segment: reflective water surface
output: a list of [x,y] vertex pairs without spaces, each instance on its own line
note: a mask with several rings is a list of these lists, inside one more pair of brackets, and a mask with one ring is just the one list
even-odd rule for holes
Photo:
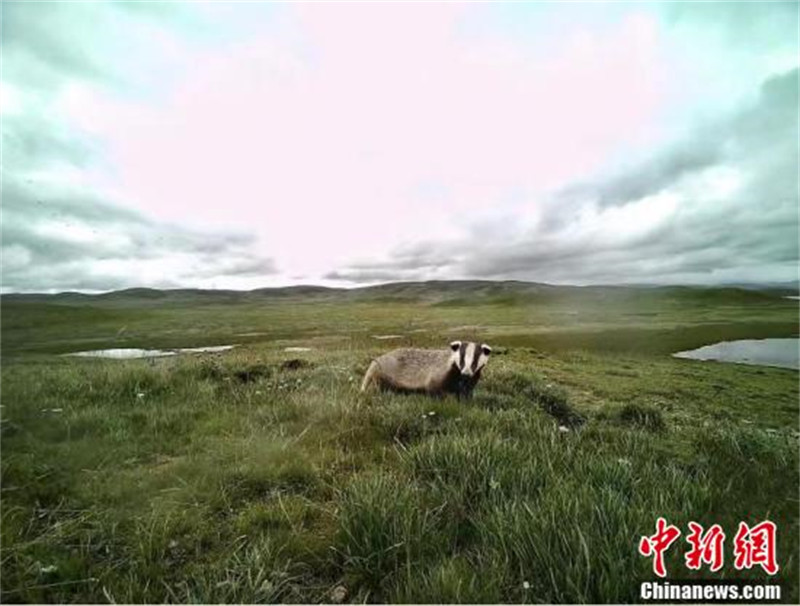
[[125,359],[148,358],[173,356],[182,353],[215,353],[229,350],[236,346],[232,345],[224,345],[222,346],[214,346],[190,348],[182,348],[166,350],[131,348],[124,348],[93,350],[63,354],[67,356],[88,357],[95,357],[113,359]]
[[770,338],[768,339],[754,339],[730,341],[726,341],[692,350],[675,353],[674,357],[699,360],[711,360],[756,365],[772,366],[795,369],[800,369],[800,338]]
[[235,347],[234,345],[222,345],[220,346],[212,346],[189,348],[182,348],[175,350],[179,353],[216,353],[220,352],[227,351]]

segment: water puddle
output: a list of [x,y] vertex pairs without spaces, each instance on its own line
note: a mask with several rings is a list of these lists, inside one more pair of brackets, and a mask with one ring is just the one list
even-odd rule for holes
[[136,359],[145,358],[168,357],[184,353],[217,353],[230,350],[236,345],[223,345],[221,346],[214,346],[190,348],[181,348],[165,350],[154,349],[124,348],[93,350],[63,354],[64,356],[85,357],[93,357],[111,359]]
[[312,350],[312,348],[308,347],[285,347],[284,350],[286,352],[307,352]]
[[403,338],[403,335],[397,335],[393,334],[391,335],[372,335],[373,340],[374,339],[381,340],[388,340],[399,339]]
[[220,346],[211,346],[191,348],[182,348],[175,350],[179,353],[217,353],[233,349],[236,345],[222,345]]
[[710,360],[755,365],[771,366],[794,369],[800,369],[800,338],[770,338],[768,339],[758,339],[726,341],[692,350],[675,353],[673,357],[698,360]]
[[94,350],[62,354],[66,356],[83,357],[95,357],[113,359],[124,359],[147,358],[173,356],[177,354],[177,351],[157,350],[152,350],[133,348],[120,348],[116,349],[112,349]]

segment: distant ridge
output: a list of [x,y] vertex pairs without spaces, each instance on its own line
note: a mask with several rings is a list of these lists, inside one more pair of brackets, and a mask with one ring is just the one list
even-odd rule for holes
[[672,297],[700,299],[717,299],[729,301],[752,301],[798,294],[796,283],[755,285],[687,286],[619,285],[596,285],[588,286],[560,285],[512,280],[499,281],[487,280],[432,280],[388,283],[354,288],[340,288],[315,285],[296,285],[284,287],[266,287],[246,291],[202,289],[170,289],[132,288],[96,294],[65,292],[55,294],[33,293],[12,293],[0,295],[0,299],[5,303],[40,303],[64,305],[121,306],[151,306],[192,304],[199,305],[262,303],[285,301],[310,302],[321,301],[340,302],[421,301],[429,304],[452,305],[473,303],[506,304],[576,298],[598,300],[658,297]]

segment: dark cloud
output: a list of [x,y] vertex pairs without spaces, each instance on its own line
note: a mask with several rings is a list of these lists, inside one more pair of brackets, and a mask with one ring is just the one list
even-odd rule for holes
[[[392,269],[384,270],[364,270],[348,269],[343,271],[334,271],[326,273],[323,278],[327,280],[342,281],[365,284],[379,282],[402,281],[413,279],[415,278],[407,273]],[[422,277],[421,272],[414,272],[414,277]]]
[[129,223],[146,223],[142,215],[134,210],[109,203],[92,193],[62,185],[49,184],[35,177],[19,177],[11,175],[3,179],[3,212],[5,217],[13,217],[19,215],[28,222],[35,222],[43,220],[71,220],[92,223],[112,223],[122,221]]
[[[129,262],[164,261],[164,276],[158,279],[159,285],[178,285],[182,282],[212,277],[239,276],[269,276],[277,271],[273,261],[253,253],[254,236],[241,233],[207,233],[151,220],[143,215],[84,192],[60,188],[55,191],[33,181],[24,184],[13,178],[5,178],[3,184],[2,230],[3,255],[3,290],[12,291],[67,289],[93,289],[106,290],[119,287],[147,285],[142,277],[128,273]],[[181,259],[177,275],[170,275],[170,260]]]
[[602,207],[620,205],[658,192],[674,184],[683,177],[717,164],[722,156],[721,146],[715,141],[710,141],[702,136],[692,141],[655,157],[633,170],[600,182],[574,185],[561,192],[559,196],[565,201],[584,201],[591,198]]
[[[570,185],[543,204],[544,214],[536,226],[519,238],[512,223],[494,226],[490,235],[479,224],[461,241],[450,245],[429,243],[397,253],[384,262],[357,263],[329,274],[329,279],[363,282],[451,276],[587,282],[706,281],[737,276],[756,277],[760,271],[796,267],[798,260],[798,69],[766,79],[755,102],[725,119],[699,126],[691,136],[647,160],[607,179]],[[575,233],[571,228],[586,209],[600,213],[628,207],[663,193],[679,195],[678,208],[648,230],[629,230],[621,223],[619,233]],[[742,177],[741,186],[728,196],[686,186],[710,169],[730,169]]]
[[[621,205],[658,193],[678,183],[682,178],[719,164],[745,160],[751,164],[756,158],[767,154],[771,162],[793,163],[797,153],[798,70],[770,78],[762,85],[758,103],[723,122],[700,126],[692,137],[621,174],[597,182],[577,184],[564,189],[558,196],[561,202],[592,200],[602,207]],[[793,184],[782,179],[781,186]],[[776,145],[780,147],[780,154],[776,154]]]
[[[123,26],[128,33],[137,24],[126,18],[128,13],[147,20],[180,20],[185,14],[184,8],[149,4],[135,7],[127,3],[51,3],[18,2],[3,4],[1,37],[4,80],[24,90],[25,104],[19,112],[5,115],[2,122],[3,165],[2,192],[2,287],[3,291],[74,290],[105,290],[134,286],[174,287],[209,278],[268,276],[277,272],[273,260],[254,253],[255,237],[248,233],[206,232],[156,221],[84,187],[75,186],[58,177],[59,171],[101,167],[105,151],[96,139],[68,127],[51,103],[67,83],[79,81],[113,88],[132,75],[121,78],[119,62],[137,56],[123,45],[143,42],[141,38],[121,36]],[[148,278],[136,270],[137,263],[163,265],[163,273],[151,271]],[[140,75],[147,70],[140,64],[133,63]]]
[[367,261],[352,263],[349,268],[356,271],[369,271],[390,269],[395,271],[416,270],[430,270],[452,265],[456,260],[448,256],[442,256],[442,247],[437,244],[423,242],[405,246],[396,250],[391,260],[385,262]]
[[458,260],[447,254],[440,244],[423,242],[402,247],[395,251],[391,259],[384,261],[364,261],[351,264],[346,269],[333,271],[324,275],[323,279],[358,283],[364,283],[394,281],[404,281],[424,279],[434,272],[453,266]]

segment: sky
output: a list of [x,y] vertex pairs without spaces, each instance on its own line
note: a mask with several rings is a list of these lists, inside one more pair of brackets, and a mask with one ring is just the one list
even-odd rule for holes
[[131,287],[248,289],[301,283],[348,287],[395,281],[439,279],[509,279],[566,284],[708,284],[792,281],[798,279],[798,2],[493,2],[42,2],[3,0],[0,11],[0,212],[3,292],[104,291]]

